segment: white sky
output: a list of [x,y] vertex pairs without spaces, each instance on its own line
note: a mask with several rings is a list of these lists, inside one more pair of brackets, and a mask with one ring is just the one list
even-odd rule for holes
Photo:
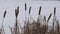
[[[32,1],[24,0],[0,0],[0,25],[1,25],[3,17],[3,14],[6,9],[7,11],[6,17],[4,21],[4,25],[5,33],[8,34],[8,33],[11,34],[9,29],[9,25],[12,26],[14,25],[15,19],[15,15],[14,11],[17,6],[19,6],[20,10],[19,8],[20,11],[18,17],[19,21],[21,25],[22,26],[23,26],[23,22],[25,17],[25,11],[24,7],[25,9],[24,5],[26,2],[27,6],[27,12],[26,10],[28,16],[28,12],[30,5],[32,7],[31,14],[32,17],[36,20],[38,16],[39,8],[41,5],[42,7],[41,15],[45,16],[44,15],[47,17],[48,17],[50,13],[53,13],[54,9],[55,6],[57,10],[56,11],[57,18],[58,18],[60,22],[60,14],[59,16],[60,12],[60,1],[34,1],[30,0]],[[53,15],[51,19],[50,21],[52,21]]]

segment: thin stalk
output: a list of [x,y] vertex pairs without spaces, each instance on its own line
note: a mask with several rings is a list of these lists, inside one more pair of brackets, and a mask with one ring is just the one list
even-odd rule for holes
[[25,2],[25,18],[24,27],[26,23],[26,13],[27,7],[26,9],[27,6]]
[[2,24],[2,34],[6,34],[5,33],[3,25],[4,19],[3,17]]

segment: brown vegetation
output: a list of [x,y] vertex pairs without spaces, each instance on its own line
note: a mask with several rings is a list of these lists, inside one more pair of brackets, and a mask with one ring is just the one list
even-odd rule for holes
[[[49,24],[48,24],[51,17],[52,15],[52,13],[49,15],[48,19],[46,19],[46,16],[44,16],[44,20],[41,19],[39,18],[42,18],[40,15],[41,15],[41,9],[42,7],[41,6],[39,8],[38,18],[37,21],[36,21],[33,19],[34,20],[32,23],[30,23],[29,18],[30,18],[30,13],[31,13],[31,7],[29,8],[29,17],[28,17],[28,20],[25,19],[25,21],[24,21],[24,27],[22,28],[22,30],[20,29],[20,26],[19,26],[18,19],[17,19],[18,18],[18,14],[19,14],[19,6],[17,7],[17,9],[15,9],[16,22],[15,22],[14,27],[10,27],[11,34],[60,34],[59,20],[57,20],[57,18],[56,18],[56,8],[54,8],[53,22],[52,23],[54,24],[52,25],[52,29],[49,30],[49,32],[48,32],[48,26]],[[3,24],[2,27],[0,28],[0,34],[3,34],[4,33],[5,34],[4,32]],[[6,11],[4,12],[4,15],[3,15],[3,21],[4,21],[5,15],[6,15]],[[27,7],[25,2],[25,12],[28,9],[26,8]],[[44,25],[41,26],[41,23],[44,23]],[[43,22],[39,21],[42,20]],[[23,32],[21,33],[20,30]],[[56,25],[55,25],[56,22]],[[26,17],[25,17],[26,18]],[[2,22],[3,23],[3,22]]]

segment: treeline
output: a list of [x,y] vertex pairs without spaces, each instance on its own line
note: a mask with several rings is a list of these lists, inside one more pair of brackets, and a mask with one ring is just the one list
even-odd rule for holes
[[[9,26],[11,33],[12,34],[60,34],[60,30],[59,21],[56,17],[57,17],[56,14],[56,7],[54,7],[54,13],[52,14],[51,12],[48,18],[47,20],[45,15],[43,19],[42,20],[41,13],[41,9],[42,7],[40,5],[39,9],[38,18],[36,22],[30,15],[31,11],[31,5],[29,8],[29,14],[27,15],[29,15],[28,20],[25,19],[27,19],[25,14],[25,16],[24,27],[22,28],[19,23],[17,17],[18,19],[19,9],[19,5],[16,10],[15,8],[15,13],[16,21],[14,25],[14,27],[11,27]],[[6,15],[7,12],[6,9],[3,16],[2,25],[0,29],[0,34],[5,34],[4,28],[3,25],[4,19]],[[52,25],[53,23],[52,28],[48,28],[50,27],[48,25],[50,24],[48,24],[50,19],[53,14],[53,16]],[[25,2],[25,13],[26,15],[27,8],[27,4]],[[31,24],[30,19],[33,19],[33,22]],[[42,24],[43,23],[45,24]],[[49,29],[50,29],[50,30],[49,31]]]

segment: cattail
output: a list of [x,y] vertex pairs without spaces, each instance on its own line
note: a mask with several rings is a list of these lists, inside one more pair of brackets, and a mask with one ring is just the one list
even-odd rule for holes
[[4,19],[7,11],[5,10],[3,17]]
[[29,14],[30,14],[31,8],[30,6],[29,10]]
[[51,13],[48,18],[47,22],[48,22],[52,15],[52,13]]
[[26,6],[27,7],[25,2],[25,11],[26,10],[27,10]]
[[19,10],[19,5],[17,8],[18,12]]
[[56,6],[54,9],[54,16],[56,13]]
[[41,7],[40,5],[39,12],[39,16],[41,11]]
[[17,17],[19,12],[19,8],[18,6],[16,10],[15,8],[15,15],[17,19]]

